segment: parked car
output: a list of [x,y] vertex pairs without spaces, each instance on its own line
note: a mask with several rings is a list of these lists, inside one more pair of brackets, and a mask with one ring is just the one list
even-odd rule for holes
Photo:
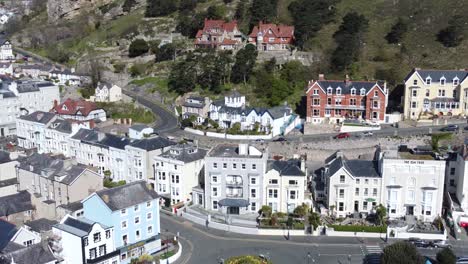
[[458,125],[448,125],[448,126],[441,128],[440,131],[452,132],[457,131],[458,131],[459,128]]
[[287,141],[284,137],[280,137],[274,140],[272,141],[275,142],[283,142]]
[[348,133],[340,133],[333,138],[335,139],[344,139],[349,138],[352,136]]
[[256,139],[255,142],[258,143],[263,143],[266,142],[262,139]]
[[457,264],[468,264],[468,256],[460,256],[462,257],[458,257],[456,263]]
[[439,248],[451,248],[452,246],[445,241],[447,240],[435,240],[430,243],[430,244],[432,247]]
[[465,125],[464,130],[468,130],[468,126],[466,126]]
[[409,242],[413,244],[415,246],[421,248],[425,248],[430,247],[430,242],[429,242],[422,240],[411,240],[410,238]]
[[367,132],[363,132],[362,135],[366,137],[368,137],[373,136],[373,132],[371,131],[365,131]]

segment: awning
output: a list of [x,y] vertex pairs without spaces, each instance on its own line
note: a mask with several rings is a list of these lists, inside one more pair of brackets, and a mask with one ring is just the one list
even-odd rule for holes
[[247,200],[243,199],[234,199],[226,198],[221,200],[217,203],[221,206],[232,207],[246,207],[250,204],[249,203]]

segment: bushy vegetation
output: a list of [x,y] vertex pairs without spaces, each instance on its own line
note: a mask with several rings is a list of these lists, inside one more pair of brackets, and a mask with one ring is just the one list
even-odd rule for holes
[[401,264],[420,264],[425,263],[425,259],[420,254],[414,245],[411,244],[406,241],[399,241],[385,247],[381,259],[381,264],[394,264],[396,263]]
[[149,51],[149,47],[147,42],[145,40],[141,39],[136,39],[130,44],[129,49],[129,57],[137,57],[142,55],[148,52]]
[[329,225],[329,227],[334,228],[335,231],[352,232],[361,232],[380,233],[386,233],[387,227],[388,226],[374,226],[354,225]]
[[117,181],[119,182],[114,182],[111,178],[105,177],[103,183],[104,187],[108,188],[112,188],[124,185],[126,184],[126,182],[125,180]]
[[141,123],[148,124],[154,122],[155,118],[152,112],[142,107],[139,107],[132,103],[114,102],[112,103],[97,103],[98,107],[105,109],[108,115],[115,119],[122,118],[131,118],[134,123]]
[[244,256],[232,257],[226,260],[225,264],[271,264],[270,260],[266,262],[266,261],[262,259],[257,256],[247,255],[248,256]]

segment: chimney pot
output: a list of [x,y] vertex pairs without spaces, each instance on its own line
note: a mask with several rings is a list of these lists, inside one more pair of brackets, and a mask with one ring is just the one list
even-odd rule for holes
[[350,79],[348,74],[346,74],[345,76],[345,80],[347,83]]
[[415,68],[415,71],[417,71],[421,70],[421,68],[417,68],[419,67]]

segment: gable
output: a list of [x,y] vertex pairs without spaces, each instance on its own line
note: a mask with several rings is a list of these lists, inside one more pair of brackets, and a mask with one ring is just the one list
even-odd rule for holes
[[319,93],[321,89],[322,93],[326,93],[325,89],[322,87],[320,85],[317,81],[313,81],[315,82],[310,86],[306,92],[307,95],[309,95],[309,93],[315,89],[319,89]]
[[379,91],[379,94],[382,95],[386,96],[385,92],[382,89],[378,84],[375,84],[375,86],[373,88],[369,89],[369,91],[365,94],[368,95],[370,94],[371,95],[373,94],[375,90]]

